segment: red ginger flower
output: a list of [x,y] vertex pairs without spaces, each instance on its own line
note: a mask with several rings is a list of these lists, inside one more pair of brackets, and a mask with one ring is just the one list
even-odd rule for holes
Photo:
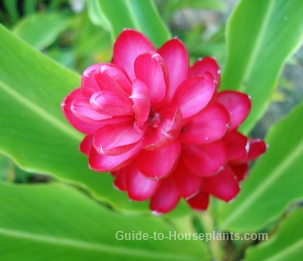
[[198,61],[190,68],[187,50],[180,40],[172,39],[165,43],[160,49],[156,50],[150,41],[141,33],[127,28],[118,37],[114,45],[114,53],[112,63],[103,63],[90,66],[83,73],[80,87],[69,94],[62,103],[63,113],[72,126],[86,135],[80,146],[80,150],[89,157],[89,165],[92,170],[102,172],[109,171],[115,177],[114,184],[116,188],[127,192],[130,199],[137,201],[150,200],[150,209],[155,213],[166,213],[173,210],[182,196],[193,209],[202,210],[207,208],[210,195],[228,202],[236,196],[240,190],[239,183],[246,175],[248,168],[248,162],[253,160],[266,151],[266,144],[261,140],[249,139],[237,131],[238,126],[244,121],[250,111],[251,105],[249,97],[243,93],[232,91],[217,92],[220,81],[219,66],[213,58],[208,57]]

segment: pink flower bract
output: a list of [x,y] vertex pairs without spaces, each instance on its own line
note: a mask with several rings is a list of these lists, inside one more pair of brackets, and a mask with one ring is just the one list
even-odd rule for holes
[[118,37],[114,45],[114,52],[112,63],[95,64],[87,68],[82,75],[81,86],[70,93],[64,100],[62,104],[63,113],[72,126],[86,135],[80,145],[80,149],[89,159],[89,165],[92,170],[100,172],[110,172],[114,177],[114,186],[121,191],[126,191],[129,198],[135,201],[150,200],[150,209],[156,214],[166,213],[172,210],[182,197],[194,210],[203,210],[207,208],[210,195],[227,202],[235,198],[240,189],[239,184],[247,175],[248,163],[266,151],[266,145],[262,140],[250,139],[236,130],[249,114],[251,103],[248,95],[234,91],[218,91],[220,80],[220,69],[214,58],[207,57],[189,66],[188,54],[183,43],[177,39],[172,39],[156,50],[147,37],[134,30],[126,29]]

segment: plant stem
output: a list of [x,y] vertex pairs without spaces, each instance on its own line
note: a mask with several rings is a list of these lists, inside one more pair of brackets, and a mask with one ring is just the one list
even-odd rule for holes
[[[213,261],[218,261],[222,260],[223,252],[221,244],[221,242],[215,238],[212,238],[208,243],[211,256]],[[211,216],[208,212],[203,212],[200,218],[203,225],[204,230],[204,234],[208,233],[215,234],[215,229],[213,220]]]

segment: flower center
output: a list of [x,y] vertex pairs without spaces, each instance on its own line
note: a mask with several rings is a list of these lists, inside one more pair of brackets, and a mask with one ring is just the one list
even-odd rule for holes
[[154,128],[158,128],[160,126],[161,122],[161,120],[160,113],[155,112],[151,111],[149,117],[150,126]]

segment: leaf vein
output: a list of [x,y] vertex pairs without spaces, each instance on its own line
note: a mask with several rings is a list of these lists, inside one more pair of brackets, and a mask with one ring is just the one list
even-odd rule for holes
[[42,108],[33,103],[25,97],[20,94],[11,88],[2,81],[0,81],[0,89],[1,89],[10,96],[12,97],[21,104],[23,105],[35,113],[39,116],[45,121],[47,121],[64,133],[78,141],[82,138],[82,135],[79,133],[70,128],[61,121],[49,113],[47,112]]

